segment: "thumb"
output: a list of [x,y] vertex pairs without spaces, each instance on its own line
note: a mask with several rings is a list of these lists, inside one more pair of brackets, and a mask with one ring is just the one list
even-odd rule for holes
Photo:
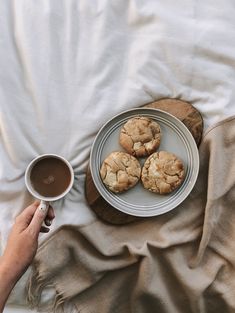
[[41,206],[39,205],[35,212],[33,217],[28,227],[30,228],[31,232],[37,236],[39,235],[41,227],[47,215],[47,209],[41,208]]

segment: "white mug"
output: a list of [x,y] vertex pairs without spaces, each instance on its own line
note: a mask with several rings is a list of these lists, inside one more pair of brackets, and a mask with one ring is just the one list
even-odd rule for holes
[[[49,207],[50,202],[58,200],[62,198],[69,192],[73,185],[74,181],[74,174],[73,169],[70,163],[64,158],[58,155],[54,154],[44,154],[37,157],[30,162],[25,172],[25,183],[28,190],[34,197],[40,200],[40,203],[39,208],[45,211],[47,211]],[[59,195],[55,197],[46,197],[39,194],[34,188],[30,180],[31,172],[33,168],[39,160],[46,158],[50,158],[51,157],[56,158],[64,162],[67,166],[71,174],[71,178],[70,183],[64,192]]]

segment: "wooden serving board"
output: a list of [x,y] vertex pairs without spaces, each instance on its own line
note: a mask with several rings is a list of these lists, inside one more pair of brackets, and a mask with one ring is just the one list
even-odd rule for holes
[[[192,134],[198,146],[201,141],[203,130],[203,119],[199,111],[195,108],[188,102],[177,99],[168,99],[163,99],[144,105],[144,107],[149,107],[162,110],[167,112],[175,116],[185,124]],[[130,223],[140,219],[139,217],[132,216],[124,213],[114,208],[104,200],[97,190],[93,182],[90,171],[88,166],[86,177],[85,190],[86,199],[90,207],[96,214],[100,218],[105,222],[118,225]]]

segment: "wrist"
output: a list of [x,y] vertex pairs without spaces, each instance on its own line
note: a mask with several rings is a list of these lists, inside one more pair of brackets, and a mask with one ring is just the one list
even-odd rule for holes
[[9,260],[4,256],[0,257],[0,276],[2,281],[4,281],[4,283],[12,289],[16,283],[19,278],[20,275],[16,272],[13,266]]
[[17,280],[11,273],[11,272],[7,265],[6,261],[4,257],[0,257],[0,312],[3,312],[4,307],[9,295],[13,288]]

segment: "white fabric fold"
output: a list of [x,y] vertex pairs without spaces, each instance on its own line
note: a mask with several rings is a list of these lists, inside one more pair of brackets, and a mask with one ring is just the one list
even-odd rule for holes
[[202,113],[206,127],[227,116],[235,114],[235,29],[234,25],[235,5],[231,0],[198,1],[194,0],[165,1],[119,0],[54,0],[50,1],[12,0],[2,0],[0,4],[0,142],[0,246],[4,248],[9,231],[16,215],[32,200],[24,186],[24,172],[29,162],[38,155],[44,153],[57,153],[70,160],[75,172],[75,184],[71,193],[62,201],[54,204],[56,211],[56,219],[53,230],[64,224],[87,224],[96,218],[87,205],[84,195],[84,181],[91,145],[98,130],[112,116],[125,110],[165,97],[180,98],[190,102]]

